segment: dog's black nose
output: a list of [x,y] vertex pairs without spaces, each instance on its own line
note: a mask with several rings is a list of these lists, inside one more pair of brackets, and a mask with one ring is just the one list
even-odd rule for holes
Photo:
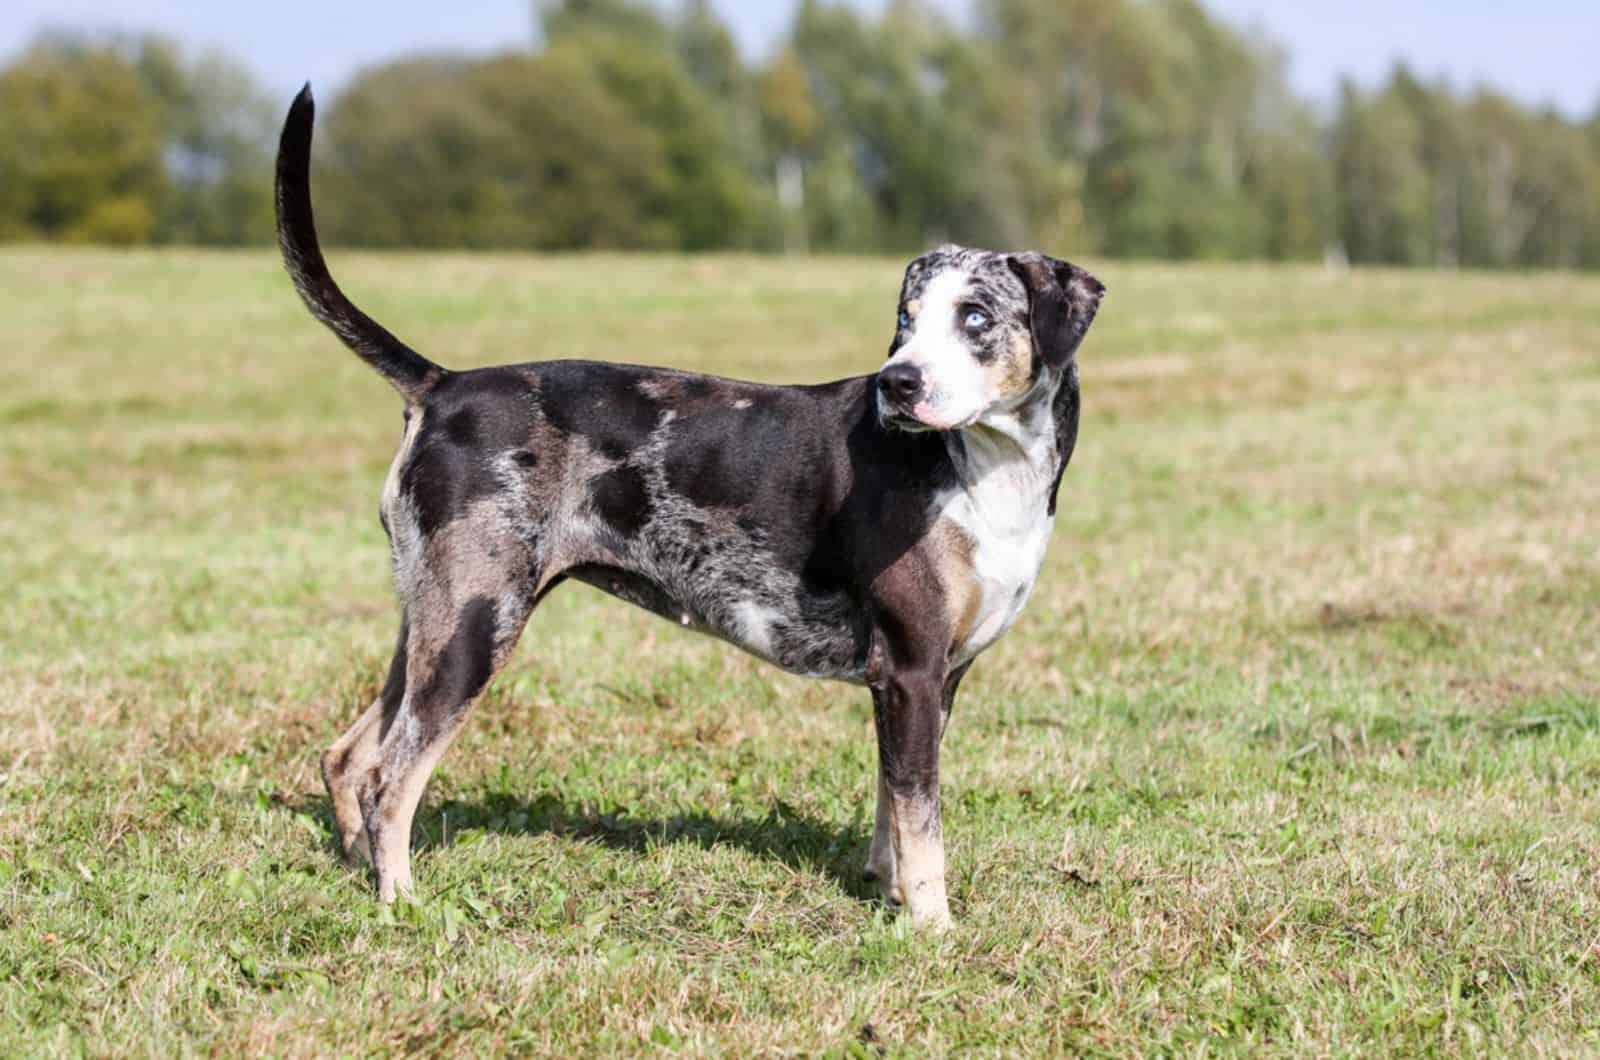
[[922,371],[916,366],[906,363],[888,365],[880,371],[878,378],[878,387],[885,397],[902,402],[910,402],[920,394],[923,384]]

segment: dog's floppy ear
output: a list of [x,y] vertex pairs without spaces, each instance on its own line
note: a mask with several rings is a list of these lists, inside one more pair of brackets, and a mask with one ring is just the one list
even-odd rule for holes
[[1030,305],[1030,323],[1036,348],[1046,364],[1057,369],[1063,368],[1071,359],[1093,320],[1105,291],[1105,286],[1083,269],[1068,262],[1033,252],[1008,256],[1007,263],[1026,288]]

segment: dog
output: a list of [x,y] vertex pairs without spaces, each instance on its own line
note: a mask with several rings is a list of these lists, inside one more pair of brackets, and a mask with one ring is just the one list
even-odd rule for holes
[[717,636],[792,673],[864,685],[871,691],[879,754],[876,821],[864,872],[919,927],[950,925],[940,807],[939,749],[958,688],[974,659],[1009,630],[1025,604],[1047,550],[1060,482],[1077,440],[1080,399],[1075,356],[1106,289],[1081,267],[1037,253],[1008,254],[946,246],[914,259],[905,272],[890,355],[877,373],[818,385],[771,386],[667,369],[585,361],[553,361],[452,372],[423,357],[353,305],[331,277],[316,237],[309,182],[314,105],[308,84],[292,104],[282,132],[276,170],[277,234],[287,271],[308,309],[404,398],[404,432],[380,500],[402,615],[392,662],[378,698],[320,759],[343,850],[352,863],[371,862],[381,902],[412,892],[409,841],[415,811],[430,773],[513,648],[533,608],[564,580],[584,582],[687,628]]

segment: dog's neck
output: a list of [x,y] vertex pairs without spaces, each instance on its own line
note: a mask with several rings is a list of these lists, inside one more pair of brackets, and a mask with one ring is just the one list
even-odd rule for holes
[[1031,394],[1014,408],[991,411],[972,426],[946,434],[946,445],[959,480],[978,512],[997,529],[1031,522],[1049,513],[1051,496],[1059,473],[1056,427],[1052,409],[1054,386]]

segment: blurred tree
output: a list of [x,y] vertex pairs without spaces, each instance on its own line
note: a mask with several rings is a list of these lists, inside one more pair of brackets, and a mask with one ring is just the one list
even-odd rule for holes
[[74,37],[53,36],[40,39],[0,74],[0,232],[11,238],[57,238],[75,241],[130,243],[149,240],[155,232],[158,205],[166,191],[160,107],[145,89],[134,66],[119,48]]
[[[764,63],[748,67],[714,0],[534,0],[538,46],[498,56],[416,56],[362,71],[330,107],[326,141],[330,236],[382,245],[915,250],[941,240],[1157,257],[1311,258],[1335,246],[1355,261],[1403,264],[1600,267],[1600,107],[1583,123],[1524,107],[1491,90],[1463,95],[1399,69],[1372,91],[1345,85],[1331,122],[1322,122],[1288,90],[1284,56],[1269,42],[1213,16],[1200,0],[976,0],[970,30],[950,24],[932,0],[885,0],[871,15],[846,0],[800,0],[789,34]],[[0,71],[0,237],[244,243],[270,238],[270,151],[278,113],[241,66],[217,54],[191,58],[160,37],[56,35],[44,37]]]
[[785,48],[776,54],[759,76],[757,92],[765,146],[772,159],[775,196],[782,215],[783,246],[791,252],[808,250],[805,191],[805,167],[815,152],[821,127],[821,121],[805,70],[791,49]]
[[1230,250],[1233,256],[1263,257],[1275,260],[1320,258],[1335,240],[1335,216],[1333,189],[1321,131],[1312,110],[1292,94],[1288,86],[1286,55],[1261,41],[1252,45],[1261,70],[1253,98],[1240,110],[1238,132],[1243,149],[1238,180],[1250,214],[1250,240],[1242,240]]
[[[874,25],[847,6],[802,0],[794,30],[794,52],[806,70],[825,133],[821,146],[829,188],[809,196],[812,234],[818,245],[841,249],[918,248],[965,231],[975,203],[976,160],[981,146],[971,107],[954,105],[948,94],[953,71],[968,46],[924,0],[892,0],[882,20]],[[845,159],[851,164],[854,188],[841,165]],[[847,210],[849,221],[820,211]],[[868,204],[867,218],[858,206]]]
[[270,155],[267,150],[276,117],[245,70],[218,54],[188,64],[175,44],[164,38],[49,33],[0,76],[0,189],[0,233],[115,242],[174,241],[197,243],[232,243],[266,240],[271,230]]
[[1581,131],[1554,114],[1530,114],[1496,92],[1482,91],[1465,107],[1470,140],[1470,164],[1481,216],[1474,257],[1478,263],[1500,266],[1537,264],[1572,267],[1586,263],[1590,234],[1600,223],[1600,201],[1593,193],[1600,159],[1589,147]]
[[187,63],[176,44],[157,36],[140,39],[135,63],[142,81],[159,106],[166,144],[164,153],[171,189],[163,202],[157,230],[161,240],[191,243],[234,244],[269,240],[273,229],[271,183],[262,176],[271,172],[271,150],[278,119],[277,109],[242,66],[218,52]]
[[[1316,211],[1284,233],[1273,222],[1316,198],[1320,190],[1317,134],[1311,116],[1288,92],[1282,58],[1264,43],[1247,39],[1207,14],[1195,0],[984,0],[978,6],[978,32],[1006,57],[1019,113],[1014,124],[1028,148],[1013,153],[1011,169],[1026,192],[1026,227],[1080,243],[1086,239],[1109,252],[1158,256],[1309,256],[1321,249],[1324,219]],[[1049,218],[1063,199],[1084,204],[1075,214]]]
[[668,46],[669,36],[667,25],[660,13],[648,0],[534,0],[533,11],[536,25],[540,28],[543,44],[552,44],[572,33],[603,30],[631,37],[642,43],[664,49]]
[[674,26],[677,54],[690,76],[711,101],[721,118],[730,163],[742,170],[742,229],[739,244],[766,250],[782,245],[783,221],[776,188],[772,182],[774,159],[766,139],[758,71],[745,66],[732,31],[716,12],[710,0],[685,0]]
[[1594,263],[1594,232],[1600,225],[1600,156],[1582,128],[1553,113],[1534,114],[1493,91],[1481,91],[1463,102],[1443,84],[1427,86],[1399,65],[1381,88],[1367,96],[1348,84],[1342,94],[1332,145],[1340,204],[1340,231],[1353,260],[1409,264],[1496,266],[1539,265],[1580,266]]
[[636,122],[611,96],[590,65],[570,54],[535,56],[509,54],[483,63],[451,57],[415,57],[364,72],[335,100],[326,126],[329,146],[327,229],[332,239],[358,244],[475,247],[660,247],[673,245],[673,231],[660,221],[666,196],[664,151],[655,136]]
[[1340,198],[1339,231],[1350,260],[1392,264],[1421,264],[1431,261],[1431,217],[1433,206],[1429,175],[1422,159],[1423,131],[1414,112],[1400,93],[1386,92],[1368,100],[1348,81],[1342,88],[1333,134],[1333,159]]
[[[1588,162],[1586,185],[1577,191],[1594,209],[1600,209],[1600,102],[1598,102],[1584,129]],[[1583,267],[1588,268],[1600,268],[1600,219],[1586,226],[1583,237]]]
[[740,157],[714,104],[671,53],[651,48],[622,34],[594,30],[566,35],[547,52],[550,58],[578,67],[585,67],[632,120],[652,133],[663,150],[664,166],[659,176],[666,193],[656,210],[660,222],[676,232],[675,244],[685,250],[748,245],[756,207],[749,174],[740,166]]
[[1320,150],[1318,133],[1309,114],[1301,112],[1280,132],[1262,135],[1246,160],[1242,177],[1246,195],[1254,210],[1252,240],[1235,248],[1232,256],[1261,257],[1272,260],[1314,259],[1324,254],[1334,241],[1335,214],[1332,181],[1326,160]]
[[765,137],[775,154],[805,157],[815,151],[821,130],[821,120],[805,69],[791,49],[785,48],[777,53],[762,72],[759,81],[759,95]]
[[537,0],[536,13],[551,53],[561,53],[588,64],[622,107],[658,138],[666,155],[664,222],[677,232],[673,244],[685,249],[769,244],[770,208],[755,184],[762,168],[757,114],[733,36],[705,0],[690,0],[672,23],[646,0]]
[[676,49],[689,75],[712,99],[726,103],[741,99],[745,95],[747,78],[735,39],[727,24],[716,14],[709,0],[686,0],[674,28]]

